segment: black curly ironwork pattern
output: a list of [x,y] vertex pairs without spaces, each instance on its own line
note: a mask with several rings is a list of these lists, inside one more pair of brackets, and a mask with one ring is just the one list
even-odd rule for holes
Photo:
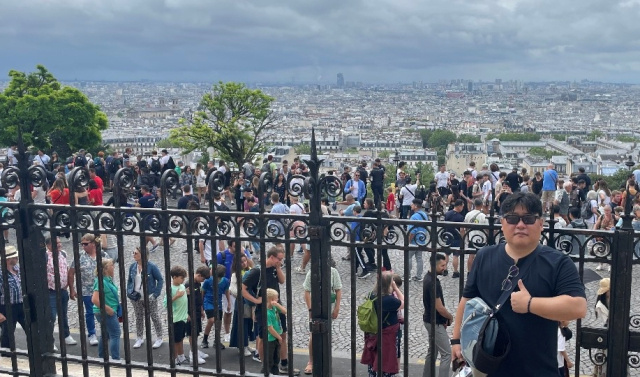
[[[333,175],[328,175],[321,178],[319,183],[321,196],[329,197],[334,198],[342,196],[343,185],[341,179]],[[311,181],[309,184],[313,184]]]
[[289,195],[301,198],[303,198],[305,193],[308,189],[308,184],[306,189],[305,186],[305,181],[306,177],[302,175],[299,175],[291,175],[287,181],[287,188]]
[[640,355],[637,353],[630,353],[628,356],[628,364],[630,368],[632,368],[636,369],[640,367]]
[[594,365],[598,366],[602,366],[606,363],[607,359],[607,356],[605,351],[600,349],[589,349],[589,355],[590,359]]
[[1,178],[2,185],[1,186],[6,188],[10,190],[16,188],[19,184],[20,180],[19,175],[20,177],[20,170],[14,166],[4,167]]

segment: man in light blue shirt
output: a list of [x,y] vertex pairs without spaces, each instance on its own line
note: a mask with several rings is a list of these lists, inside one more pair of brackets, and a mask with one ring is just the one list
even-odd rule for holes
[[[278,192],[273,192],[271,195],[271,200],[273,205],[271,210],[271,214],[289,214],[289,208],[284,204],[280,202],[280,198]],[[280,237],[285,235],[285,229],[283,224],[284,218],[282,221],[274,220],[269,220],[268,225],[269,229],[273,229],[274,225],[276,230],[277,228],[277,233],[272,236]]]
[[346,204],[347,208],[343,210],[340,211],[340,214],[344,216],[354,216],[353,210],[355,206],[361,206],[360,202],[355,200],[354,201],[354,196],[348,193],[345,197],[345,202],[338,203],[340,204]]
[[347,182],[345,187],[344,192],[353,196],[353,198],[361,203],[366,196],[366,187],[364,183],[360,178],[360,173],[356,171],[353,178]]
[[557,186],[558,178],[558,174],[554,169],[554,165],[550,162],[543,175],[542,200],[543,210],[545,214],[549,213],[554,203]]
[[[410,225],[408,226],[410,245],[412,246],[425,247],[427,242],[427,231],[425,227],[414,225]],[[417,266],[417,273],[411,278],[412,280],[421,281],[423,280],[423,269],[424,265],[422,256],[423,250],[411,249],[409,252],[409,262],[407,267],[409,272],[411,273],[412,265],[412,259],[415,255]],[[413,199],[411,205],[411,209],[413,213],[410,220],[428,222],[428,216],[424,211],[422,207],[422,199]]]

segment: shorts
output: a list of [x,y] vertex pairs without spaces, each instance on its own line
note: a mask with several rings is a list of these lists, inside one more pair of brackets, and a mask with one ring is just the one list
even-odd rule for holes
[[555,199],[556,190],[543,190],[542,193],[542,202],[553,202]]
[[[195,328],[196,333],[195,336],[197,337],[202,331],[202,321],[200,315],[196,316],[195,324],[196,330]],[[191,328],[192,324],[191,321],[187,321],[185,327],[185,336],[191,336]]]
[[[262,315],[257,309],[255,315],[256,319],[255,326],[254,326],[257,336],[258,337],[262,339]],[[287,322],[286,317],[283,313],[279,313],[282,330],[283,334],[287,332]]]
[[173,323],[174,333],[174,343],[178,343],[182,342],[185,336],[185,332],[186,322],[184,321],[178,321],[180,322],[175,322]]
[[220,321],[222,318],[222,311],[215,309],[207,309],[209,310],[205,310],[205,312],[207,319],[216,318],[218,318]]
[[236,298],[232,295],[230,295],[230,302],[227,302],[227,298],[225,294],[223,297],[222,295],[222,303],[223,313],[232,313],[235,309]]

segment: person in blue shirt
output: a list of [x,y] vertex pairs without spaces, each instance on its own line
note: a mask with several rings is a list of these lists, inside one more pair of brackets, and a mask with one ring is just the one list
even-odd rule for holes
[[[156,198],[151,192],[150,186],[145,185],[140,186],[140,191],[142,195],[137,201],[136,207],[147,208],[155,208]],[[145,248],[147,243],[151,243],[152,247],[150,250],[151,254],[155,252],[159,246],[159,244],[153,236],[145,236]],[[143,220],[143,230],[150,230],[152,220],[152,216],[145,216]]]
[[353,209],[357,206],[361,206],[360,202],[355,200],[355,198],[352,194],[347,194],[345,197],[345,201],[343,202],[337,203],[343,205],[347,205],[347,208],[343,210],[340,210],[340,214],[344,216],[353,216]]
[[365,198],[367,193],[365,184],[360,178],[360,172],[356,172],[351,180],[347,181],[344,191],[345,193],[350,194],[357,200],[360,202]]
[[[207,322],[203,336],[202,348],[209,348],[208,336],[215,322],[216,318],[222,321],[222,296],[226,296],[227,302],[230,301],[230,295],[229,288],[230,284],[229,280],[225,277],[226,273],[226,269],[224,265],[218,265],[214,274],[203,282],[202,289],[204,297],[203,304],[206,316],[207,316]],[[218,290],[217,294],[214,294],[214,286],[213,279],[218,279]],[[219,339],[215,339],[213,344],[215,345],[219,343]],[[225,348],[224,344],[220,344],[221,349]]]
[[[425,246],[427,238],[427,231],[425,227],[414,225],[410,225],[408,226],[410,245],[413,246]],[[407,267],[410,274],[412,267],[412,259],[415,255],[417,266],[417,273],[410,279],[417,281],[423,281],[423,270],[424,264],[422,255],[423,251],[415,248],[409,251],[409,262]],[[429,220],[428,215],[424,212],[421,199],[414,199],[411,204],[411,209],[413,213],[409,220],[425,221],[425,222]]]
[[[225,267],[225,278],[229,281],[231,280],[232,270],[232,266],[234,258],[235,248],[235,241],[229,239],[228,243],[229,247],[223,251],[217,253],[217,261],[218,267],[223,266]],[[235,300],[234,296],[221,295],[223,314],[223,323],[226,335],[225,337],[225,341],[229,342],[232,315],[235,307]],[[253,269],[253,261],[250,253],[245,247],[244,254],[246,255],[249,267]]]
[[549,163],[545,171],[543,176],[542,195],[542,204],[544,213],[548,215],[554,203],[556,191],[557,188],[558,176],[557,172],[554,169],[554,165],[551,163]]

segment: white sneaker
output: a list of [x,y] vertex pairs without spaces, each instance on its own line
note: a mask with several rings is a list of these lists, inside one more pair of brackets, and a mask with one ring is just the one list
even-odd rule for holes
[[252,351],[251,351],[247,348],[245,348],[244,351],[244,356],[247,357],[252,356]]
[[611,266],[610,264],[607,268],[608,272],[611,272]]
[[226,342],[230,342],[230,334],[226,334],[224,338],[225,343]]
[[90,345],[95,346],[97,346],[99,343],[97,336],[95,334],[90,336],[89,336],[88,340],[89,340]]
[[[204,358],[200,357],[198,357],[198,365],[204,364],[207,361]],[[191,360],[190,364],[193,365],[193,363]]]
[[204,359],[208,358],[209,356],[209,355],[205,353],[200,350],[198,350],[198,357]]
[[156,349],[161,347],[163,343],[163,340],[161,338],[157,338],[159,339],[156,339],[153,345],[153,349]]
[[184,355],[180,355],[175,359],[175,363],[177,366],[184,365],[189,363],[189,361]]
[[69,336],[65,338],[65,343],[68,345],[76,345],[77,343],[78,342],[74,340],[70,334]]
[[54,343],[53,348],[54,352],[58,352],[59,351],[56,345]]
[[603,269],[603,267],[601,263],[600,266],[599,264],[596,268],[596,271],[599,271]]
[[144,340],[139,338],[137,338],[135,344],[134,342],[133,348],[136,349],[140,348],[144,342]]

